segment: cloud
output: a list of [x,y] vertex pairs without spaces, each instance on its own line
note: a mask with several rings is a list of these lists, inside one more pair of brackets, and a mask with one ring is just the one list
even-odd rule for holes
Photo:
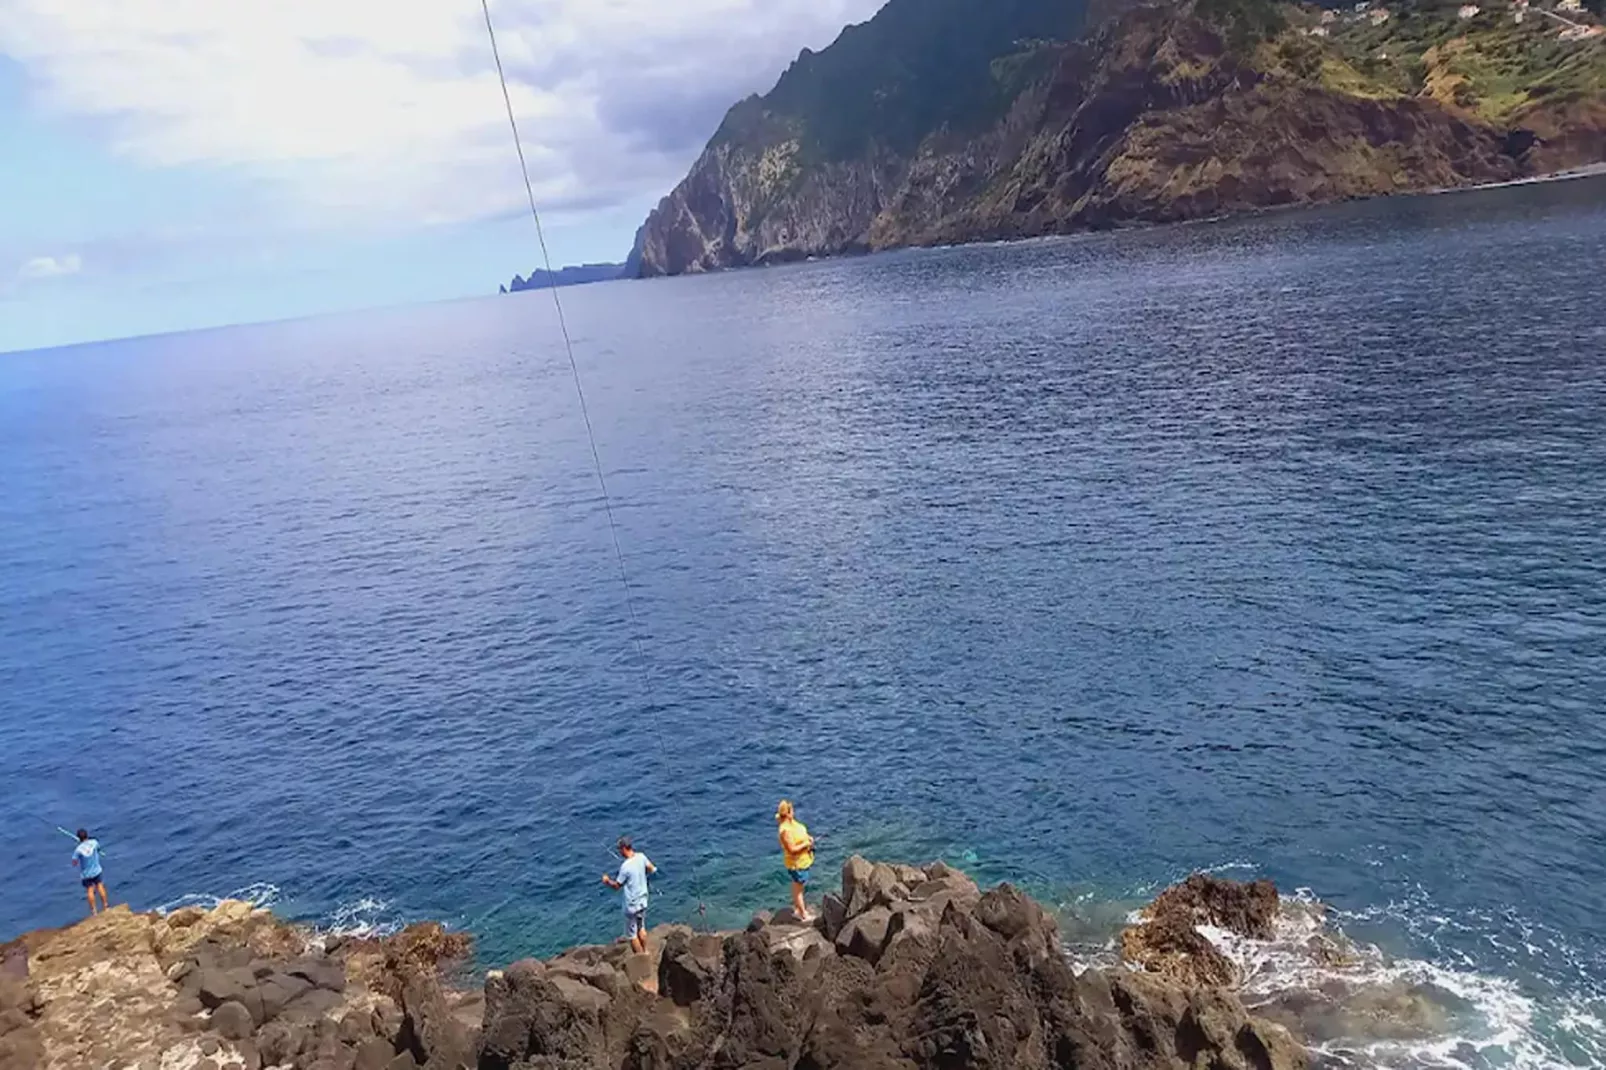
[[[491,218],[517,209],[523,194],[477,0],[0,0],[0,52],[23,64],[35,106],[60,119],[82,122],[120,155],[149,167],[217,167],[257,181],[271,192],[272,226],[403,227]],[[846,23],[870,16],[883,0],[495,0],[492,8],[538,199],[554,215],[576,217],[667,192],[688,167],[730,103],[770,85],[802,46],[823,47]]]
[[42,280],[77,274],[82,269],[82,259],[77,253],[58,256],[40,256],[25,261],[17,271],[17,279],[25,281]]

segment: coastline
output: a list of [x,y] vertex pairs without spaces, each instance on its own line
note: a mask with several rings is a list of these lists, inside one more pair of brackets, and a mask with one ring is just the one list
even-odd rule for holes
[[871,863],[855,855],[808,924],[786,912],[757,914],[742,931],[701,932],[676,924],[655,926],[644,955],[624,944],[588,945],[482,972],[472,969],[473,937],[426,921],[384,938],[319,933],[241,901],[142,915],[119,907],[64,929],[34,931],[0,948],[0,1070],[651,1070],[710,1068],[925,1070],[1085,1067],[1168,1070],[1187,1065],[1239,1070],[1464,1065],[1513,1026],[1503,1019],[1468,1034],[1466,985],[1452,976],[1388,960],[1334,928],[1326,907],[1306,893],[1283,897],[1269,881],[1242,883],[1202,872],[1172,886],[1138,911],[1097,961],[1078,960],[1053,913],[1007,882],[986,890],[947,864]]
[[1200,936],[1196,926],[1217,924],[1248,937],[1268,935],[1278,896],[1271,884],[1240,885],[1200,875],[1164,894],[1122,938],[1128,966],[1075,971],[1049,912],[1007,883],[984,892],[966,875],[939,862],[923,867],[852,860],[843,865],[841,893],[824,896],[817,918],[802,924],[788,912],[758,915],[743,932],[700,933],[676,924],[653,929],[645,956],[622,945],[573,947],[546,961],[524,960],[478,978],[465,971],[473,939],[424,922],[385,939],[325,937],[240,901],[141,915],[119,907],[64,929],[32,932],[0,948],[0,1070],[147,1070],[442,1070],[550,1067],[838,1066],[899,1067],[1099,1065],[1159,1069],[1204,1056],[1240,1070],[1301,1070],[1308,1053],[1290,1026],[1251,1014],[1236,994],[1239,970]]
[[859,260],[900,253],[944,250],[983,246],[1024,246],[1034,243],[1118,233],[1144,232],[1245,221],[1354,204],[1378,203],[1606,178],[1606,161],[1513,179],[1355,196],[1257,207],[1189,218],[1166,220],[1132,219],[1021,236],[982,233],[969,237],[871,247],[768,259],[752,263],[665,274],[629,276],[613,281],[646,282],[798,266],[813,263]]

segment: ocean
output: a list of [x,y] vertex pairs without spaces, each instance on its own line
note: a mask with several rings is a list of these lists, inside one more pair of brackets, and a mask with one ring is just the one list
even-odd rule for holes
[[[771,813],[784,795],[822,841],[822,873],[849,855],[958,862],[984,880],[1014,880],[1057,908],[1076,953],[1095,961],[1130,910],[1191,870],[1266,877],[1323,904],[1383,985],[1404,986],[1433,1006],[1431,1029],[1335,1025],[1323,1048],[1336,1066],[1606,1066],[1606,765],[1606,180],[1583,180],[1016,244],[913,251],[696,278],[594,285],[562,292],[618,524],[628,602],[549,294],[538,293],[0,356],[0,753],[4,771],[0,936],[73,921],[84,907],[58,824],[99,836],[113,899],[146,908],[245,894],[321,927],[368,932],[431,917],[474,931],[487,966],[618,935],[618,899],[598,882],[626,832],[661,868],[651,918],[731,925],[787,897]],[[1278,948],[1242,951],[1275,973]]]

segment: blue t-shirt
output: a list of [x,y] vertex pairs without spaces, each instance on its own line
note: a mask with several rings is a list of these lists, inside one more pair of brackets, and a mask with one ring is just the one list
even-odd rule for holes
[[646,909],[648,902],[648,869],[650,862],[644,854],[638,852],[622,862],[615,880],[622,886],[625,912],[635,913]]
[[74,856],[79,862],[81,876],[86,879],[102,876],[102,866],[100,858],[100,846],[97,840],[92,838],[83,841],[75,848]]

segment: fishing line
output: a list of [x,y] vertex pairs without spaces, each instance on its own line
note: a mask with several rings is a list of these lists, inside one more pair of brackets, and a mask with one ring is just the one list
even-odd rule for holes
[[[531,181],[501,56],[488,0],[481,0],[485,23],[530,210],[547,277],[549,291],[554,305],[591,451],[596,479],[600,489],[637,656],[639,685],[648,704],[662,710],[653,695],[646,654],[617,523],[576,358]],[[699,919],[707,917],[694,849],[691,854],[690,870]],[[659,718],[654,718],[662,754],[666,752],[664,732]],[[682,832],[688,831],[683,821],[679,822]]]

